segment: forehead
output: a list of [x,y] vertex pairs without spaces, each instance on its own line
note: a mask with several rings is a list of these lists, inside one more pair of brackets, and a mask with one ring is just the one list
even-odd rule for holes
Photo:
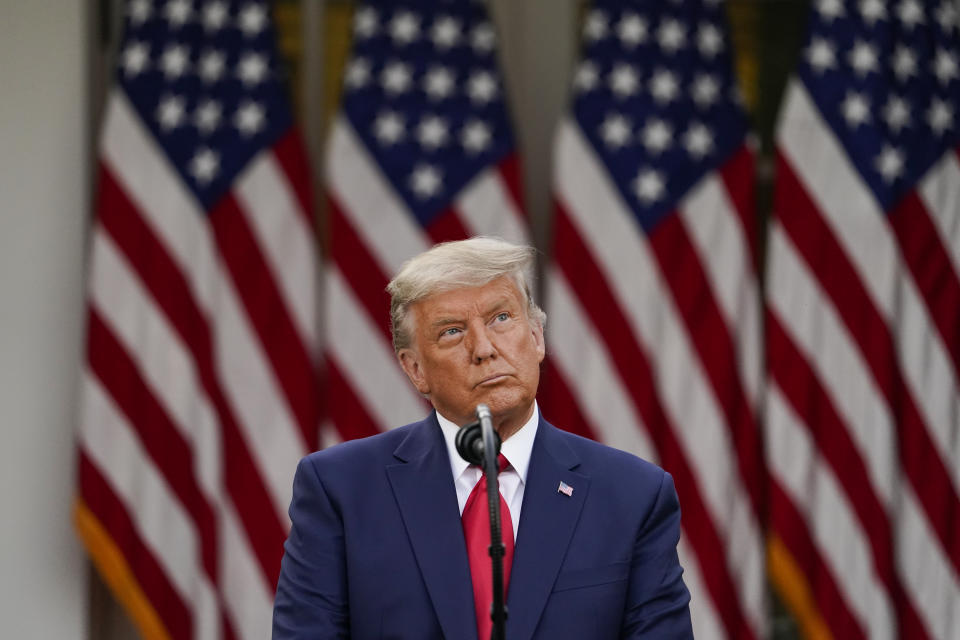
[[433,294],[415,303],[414,310],[417,315],[430,320],[449,315],[454,316],[472,312],[483,312],[500,305],[519,306],[522,302],[522,296],[513,279],[508,276],[501,276],[482,286],[457,288]]

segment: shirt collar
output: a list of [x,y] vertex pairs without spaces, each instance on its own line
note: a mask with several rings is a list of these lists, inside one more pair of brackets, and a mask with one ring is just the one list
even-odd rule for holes
[[[529,420],[502,444],[501,453],[505,456],[519,476],[522,482],[526,483],[526,478],[539,421],[539,410],[535,399],[533,411]],[[469,465],[459,454],[456,449],[455,438],[460,427],[437,412],[437,418],[442,430],[447,448],[454,479],[459,478]]]

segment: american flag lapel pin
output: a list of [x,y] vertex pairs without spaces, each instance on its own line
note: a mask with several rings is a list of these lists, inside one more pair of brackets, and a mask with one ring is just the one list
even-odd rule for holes
[[558,492],[568,497],[572,497],[573,489],[571,486],[562,481],[561,481],[558,487]]

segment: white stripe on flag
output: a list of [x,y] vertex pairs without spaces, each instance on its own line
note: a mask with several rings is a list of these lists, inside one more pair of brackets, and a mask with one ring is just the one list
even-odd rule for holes
[[[268,634],[273,595],[264,591],[265,581],[241,525],[224,493],[222,473],[222,443],[215,415],[197,378],[193,362],[160,311],[146,294],[109,237],[96,227],[93,238],[90,290],[91,301],[131,358],[135,361],[155,397],[169,413],[175,426],[192,446],[195,462],[192,471],[219,521],[219,582],[223,587],[224,604],[231,614],[234,629],[243,638],[260,638]],[[266,614],[267,626],[259,625],[260,633],[251,633],[257,626],[252,624],[257,616],[262,619]]]
[[313,229],[305,221],[311,212],[303,213],[285,173],[273,153],[268,151],[258,155],[237,179],[235,188],[238,203],[257,238],[259,246],[270,267],[273,280],[279,284],[283,299],[307,351],[315,354],[318,342],[316,316],[315,282],[317,278],[315,240]]
[[[571,219],[614,292],[637,339],[658,376],[658,391],[673,425],[693,467],[701,473],[700,486],[715,519],[726,530],[729,500],[746,497],[731,487],[742,488],[733,468],[734,454],[730,447],[720,413],[689,344],[670,297],[664,290],[657,265],[628,212],[608,182],[606,174],[599,170],[592,151],[575,126],[566,123],[561,127],[558,151],[558,196],[571,215]],[[658,345],[654,351],[648,345]]]
[[[698,487],[708,506],[710,515],[726,545],[728,565],[738,567],[749,554],[757,556],[748,566],[759,566],[764,561],[759,526],[752,516],[749,523],[733,522],[735,513],[730,504],[750,502],[736,467],[736,457],[724,419],[669,294],[665,291],[658,265],[651,254],[645,238],[635,225],[632,215],[610,183],[607,174],[600,169],[594,153],[577,127],[568,120],[561,125],[558,135],[556,184],[559,199],[570,213],[572,221],[617,297],[634,334],[649,359],[658,383],[657,392],[691,467],[697,470]],[[738,571],[734,576],[741,602],[750,602],[756,591],[755,577]],[[747,526],[734,532],[734,524]]]
[[[865,364],[833,307],[820,291],[808,269],[779,225],[774,222],[770,237],[770,263],[768,287],[771,310],[778,318],[785,331],[809,363],[844,423],[869,475],[871,486],[865,489],[875,492],[889,519],[892,515],[891,531],[896,533],[905,513],[919,514],[919,504],[910,486],[900,474],[896,453],[895,427],[887,403],[872,383]],[[919,566],[950,566],[935,535],[925,521],[909,525],[911,536],[894,535],[898,559],[905,554],[911,558],[912,570]],[[923,614],[931,605],[922,601],[917,590],[908,588],[907,594],[915,608]],[[941,584],[937,587],[950,592],[956,585]],[[936,624],[937,618],[927,618],[928,625]],[[903,574],[909,581],[920,577]],[[771,468],[780,470],[775,462]]]
[[456,209],[465,227],[471,235],[495,236],[516,243],[524,243],[528,240],[524,219],[509,193],[500,173],[496,167],[490,167],[481,172],[456,198]]
[[390,428],[423,418],[428,408],[400,368],[392,347],[372,323],[368,315],[360,306],[336,265],[330,264],[326,272],[327,328],[330,355],[370,414],[371,418],[383,428]]
[[263,344],[258,339],[227,276],[222,274],[223,282],[218,303],[210,312],[215,325],[212,334],[217,374],[222,381],[227,399],[236,412],[249,449],[271,497],[273,505],[281,523],[289,527],[288,507],[292,496],[293,477],[297,464],[306,452],[295,419],[283,397],[264,350]]
[[[954,430],[948,416],[957,416],[957,385],[952,373],[952,367],[939,334],[932,326],[926,309],[912,279],[906,272],[898,246],[886,218],[859,176],[846,162],[838,160],[846,157],[830,130],[823,122],[802,85],[794,81],[788,91],[785,122],[782,128],[780,144],[792,167],[818,204],[819,209],[857,271],[861,281],[889,327],[897,327],[896,334],[904,339],[895,340],[899,361],[909,388],[952,481],[954,491],[960,493],[960,448],[956,447]],[[939,381],[932,383],[927,378],[932,373]],[[830,162],[818,161],[824,157],[837,159]]]
[[104,137],[104,156],[110,170],[142,213],[147,223],[157,234],[192,287],[202,311],[210,324],[210,334],[214,340],[215,364],[227,398],[237,413],[237,419],[256,465],[266,484],[281,523],[288,523],[287,509],[292,492],[292,477],[298,461],[305,453],[300,432],[281,393],[260,341],[250,324],[224,266],[219,262],[210,231],[198,203],[186,194],[178,176],[160,157],[153,141],[130,111],[130,104],[117,92],[111,102],[109,120]]
[[205,223],[205,214],[196,201],[182,186],[180,178],[152,137],[143,127],[142,123],[122,91],[113,91],[108,99],[101,153],[105,165],[143,216],[148,226],[159,236],[174,262],[179,265],[202,309],[208,308],[215,293],[212,289],[217,281],[211,276],[218,267],[214,259],[213,241],[208,227]]
[[680,203],[679,214],[703,264],[714,295],[720,307],[738,355],[736,363],[751,410],[755,411],[758,405],[762,374],[759,290],[753,267],[750,262],[752,255],[749,244],[724,184],[716,173],[711,173],[692,189]]
[[936,538],[919,506],[919,501],[909,483],[902,483],[903,498],[900,502],[895,522],[895,534],[898,541],[896,552],[896,564],[899,572],[903,577],[904,586],[927,628],[935,638],[960,638],[960,628],[956,627],[960,619],[960,588],[952,563],[946,561],[940,553],[930,553],[930,547],[935,544]]
[[255,559],[254,551],[242,530],[239,518],[231,503],[225,502],[220,513],[221,530],[220,545],[221,588],[238,640],[259,640],[269,637],[271,632],[274,592],[263,579],[261,570]]
[[113,242],[98,225],[94,229],[90,278],[90,296],[92,304],[123,346],[125,351],[137,365],[153,395],[168,413],[186,442],[191,443],[195,461],[192,473],[196,475],[207,498],[213,504],[219,501],[222,488],[222,444],[215,414],[197,377],[193,361],[153,300],[144,290]]
[[156,557],[187,609],[192,612],[195,638],[219,638],[219,614],[216,596],[210,582],[200,570],[196,559],[200,557],[198,536],[190,518],[176,498],[170,494],[169,487],[133,434],[133,430],[117,409],[93,373],[88,370],[83,377],[83,386],[80,434],[81,446],[123,504],[144,544]]
[[343,440],[333,423],[328,420],[326,420],[321,423],[319,431],[320,437],[320,449],[326,449],[341,443]]
[[563,275],[557,267],[552,267],[546,278],[546,298],[549,302],[549,322],[545,334],[548,355],[568,384],[571,393],[600,440],[606,444],[655,462],[658,455],[649,439],[641,417],[635,412],[623,383],[603,346],[597,340],[597,329],[591,326],[569,288]]
[[932,168],[918,185],[918,190],[934,224],[938,231],[942,242],[951,259],[952,268],[955,274],[960,274],[960,217],[957,213],[960,209],[960,164],[956,151],[944,153],[940,161]]
[[766,402],[768,459],[778,475],[785,490],[810,527],[810,532],[848,605],[869,637],[877,639],[892,638],[895,627],[891,602],[875,578],[867,535],[853,517],[848,500],[839,487],[829,467],[823,464],[814,444],[775,384],[767,386]]
[[892,504],[899,476],[896,452],[891,445],[895,440],[894,424],[885,400],[873,383],[867,366],[834,307],[821,291],[813,275],[779,224],[775,222],[771,225],[767,282],[768,304],[797,348],[804,354],[844,423],[864,463],[874,491],[885,506]]
[[713,601],[708,597],[697,597],[702,595],[706,596],[709,592],[703,580],[699,565],[693,552],[684,535],[681,534],[677,548],[680,564],[684,571],[683,575],[684,581],[691,595],[691,600],[689,605],[694,638],[707,639],[722,638],[727,636],[722,620],[718,617]]
[[365,241],[374,259],[378,261],[380,270],[389,277],[398,272],[403,262],[429,248],[432,243],[415,221],[399,196],[395,194],[392,187],[354,132],[349,122],[341,114],[332,123],[326,158],[326,184],[346,216],[352,220],[352,226]]

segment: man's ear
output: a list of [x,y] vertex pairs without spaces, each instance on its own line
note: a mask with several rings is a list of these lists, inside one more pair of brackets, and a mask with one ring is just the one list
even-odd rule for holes
[[545,347],[543,327],[541,323],[535,321],[531,323],[531,330],[536,345],[536,349],[538,356],[538,362],[542,362],[545,356]]
[[426,395],[430,394],[430,389],[425,377],[422,365],[418,354],[414,349],[408,348],[399,350],[398,358],[403,369],[406,374],[415,387],[421,394]]

